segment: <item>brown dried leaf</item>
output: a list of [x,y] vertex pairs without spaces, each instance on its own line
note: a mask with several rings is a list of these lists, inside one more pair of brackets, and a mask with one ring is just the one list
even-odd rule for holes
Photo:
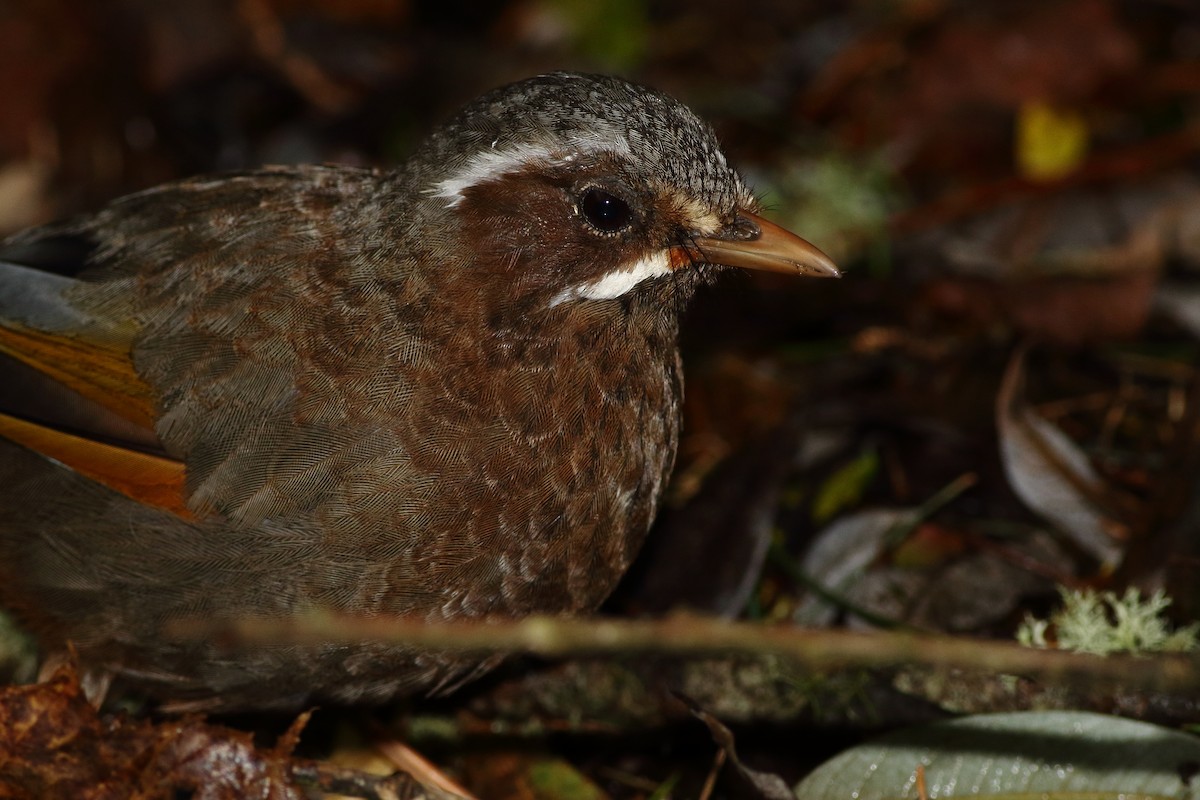
[[251,734],[207,724],[192,716],[158,723],[115,715],[101,716],[86,700],[73,667],[65,664],[46,683],[0,688],[0,798],[6,800],[69,798],[76,800],[106,800],[111,797],[144,800],[170,799],[181,794],[200,800],[221,800],[250,797],[272,800],[300,800],[304,796],[289,775],[289,751],[299,730],[291,731],[275,749],[263,751],[255,747]]

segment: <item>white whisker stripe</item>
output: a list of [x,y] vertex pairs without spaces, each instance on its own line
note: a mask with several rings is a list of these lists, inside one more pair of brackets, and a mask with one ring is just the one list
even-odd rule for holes
[[548,306],[552,308],[566,301],[575,299],[600,300],[612,299],[623,295],[645,280],[660,277],[671,273],[670,250],[662,249],[627,265],[607,273],[598,279],[568,287],[553,297]]

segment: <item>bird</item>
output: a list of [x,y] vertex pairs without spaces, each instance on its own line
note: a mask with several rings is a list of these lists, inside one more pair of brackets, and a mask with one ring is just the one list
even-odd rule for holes
[[557,71],[493,89],[435,128],[407,161],[388,169],[287,165],[178,180],[120,198],[97,211],[14,234],[0,244],[0,604],[33,633],[46,655],[74,650],[90,687],[119,686],[168,708],[218,711],[298,708],[310,703],[369,704],[453,690],[492,662],[379,642],[239,646],[173,633],[172,621],[300,618],[306,614],[393,615],[430,622],[589,614],[606,598],[634,558],[660,505],[680,438],[680,315],[698,286],[731,267],[812,276],[838,276],[834,263],[814,245],[762,217],[759,201],[727,159],[711,127],[668,94],[612,77]]

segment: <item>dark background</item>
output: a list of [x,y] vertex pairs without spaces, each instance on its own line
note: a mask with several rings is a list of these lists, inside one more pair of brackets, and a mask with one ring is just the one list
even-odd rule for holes
[[[1055,585],[1168,590],[1178,623],[1200,617],[1199,562],[1200,320],[1200,7],[1188,2],[1121,0],[833,2],[742,0],[517,0],[469,3],[390,0],[29,0],[0,6],[0,234],[96,208],[115,196],[186,175],[280,163],[329,162],[382,167],[400,162],[432,126],[482,90],[540,72],[563,69],[617,73],[675,94],[710,121],[775,218],[831,253],[848,272],[841,282],[733,275],[697,299],[686,328],[687,424],[667,511],[610,613],[662,612],[685,603],[703,612],[814,624],[905,624],[957,634],[1009,639],[1027,610],[1043,615],[1059,603]],[[633,734],[555,743],[614,796],[647,796],[630,774],[657,785],[678,768],[689,791],[700,791],[711,754],[707,733],[676,707],[669,737],[648,726]],[[871,725],[836,702],[786,715],[779,700],[742,709],[741,752],[791,778],[868,727],[887,727],[919,716],[912,706],[874,704]],[[815,612],[806,568],[829,571],[857,557],[866,580],[833,609]],[[567,710],[527,709],[528,685],[515,694],[527,720],[569,729]],[[481,701],[485,686],[475,689],[474,712],[500,714],[514,694]],[[793,742],[811,740],[815,717],[834,721],[800,757]],[[1136,708],[1179,721],[1188,714],[1146,701]],[[1083,481],[1063,475],[1076,456],[1092,471]],[[944,710],[940,697],[920,696],[921,713]],[[819,561],[806,561],[820,542],[841,544]],[[1062,438],[1029,447],[1047,424]],[[752,796],[729,778],[728,796]],[[1086,537],[1106,537],[1109,558]]]

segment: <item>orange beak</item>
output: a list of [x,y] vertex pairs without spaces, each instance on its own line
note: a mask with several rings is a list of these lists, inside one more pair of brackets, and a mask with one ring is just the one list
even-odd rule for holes
[[816,277],[839,277],[841,273],[831,259],[815,246],[802,238],[756,214],[741,211],[733,225],[714,235],[694,238],[686,244],[677,246],[673,255],[683,263],[690,262],[698,250],[704,262],[740,268]]

